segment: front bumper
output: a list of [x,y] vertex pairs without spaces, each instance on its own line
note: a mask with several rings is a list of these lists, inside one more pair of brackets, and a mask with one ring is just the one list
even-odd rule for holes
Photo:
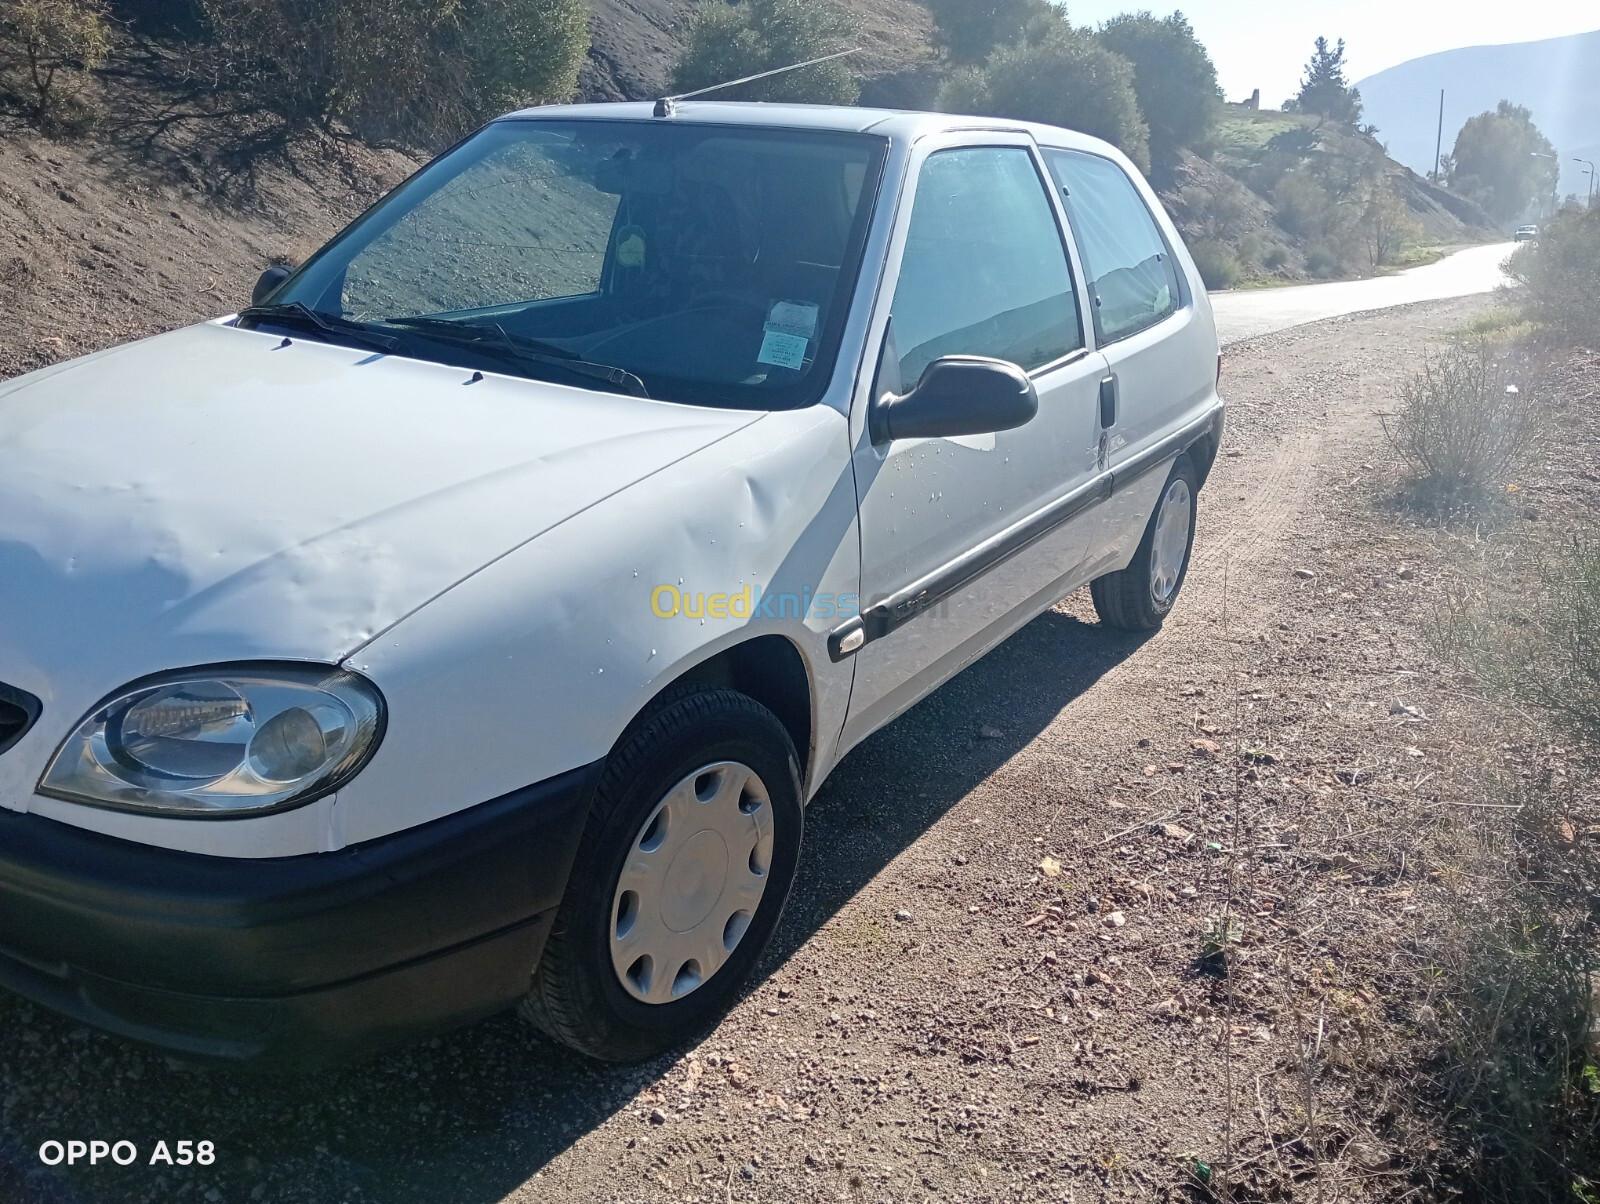
[[0,812],[0,985],[93,1026],[190,1056],[274,1069],[301,1070],[352,1059],[481,1018],[512,1005],[526,992],[567,880],[599,772],[596,764],[399,834],[333,853],[265,860],[218,858],[144,846],[31,815]]

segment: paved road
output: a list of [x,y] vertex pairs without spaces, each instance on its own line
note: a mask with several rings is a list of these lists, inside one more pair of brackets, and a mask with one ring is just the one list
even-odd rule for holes
[[1267,289],[1217,293],[1211,297],[1223,345],[1327,318],[1419,302],[1489,292],[1505,281],[1501,266],[1516,244],[1509,243],[1471,248],[1449,256],[1439,262],[1393,275],[1370,279]]

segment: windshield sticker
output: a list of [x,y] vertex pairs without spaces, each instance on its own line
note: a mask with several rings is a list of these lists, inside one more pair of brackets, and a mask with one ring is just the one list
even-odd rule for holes
[[818,323],[819,306],[813,303],[786,301],[778,301],[773,304],[765,328],[769,332],[793,335],[808,341],[816,336]]
[[765,335],[758,359],[760,363],[798,371],[803,368],[810,340],[798,335],[769,329]]
[[644,230],[637,226],[629,226],[619,232],[615,254],[615,258],[618,265],[625,268],[641,268],[645,266],[647,255],[647,244]]

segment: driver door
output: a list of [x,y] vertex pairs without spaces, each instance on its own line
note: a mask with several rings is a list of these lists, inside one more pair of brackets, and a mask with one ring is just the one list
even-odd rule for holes
[[1035,147],[1025,136],[996,134],[973,146],[970,136],[931,141],[916,154],[884,289],[891,316],[872,393],[856,400],[858,412],[886,393],[909,393],[932,361],[949,355],[978,355],[1014,362],[1029,372],[1039,396],[1039,416],[1021,428],[986,435],[873,443],[868,423],[860,421],[855,463],[862,549],[862,634],[844,745],[849,746],[905,709],[1076,585],[1097,516],[1101,434],[1099,392],[1106,361],[1088,348],[1077,269],[1060,207]]

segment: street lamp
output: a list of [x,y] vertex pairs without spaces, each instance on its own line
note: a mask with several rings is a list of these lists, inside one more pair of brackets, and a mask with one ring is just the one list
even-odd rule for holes
[[1589,206],[1593,206],[1594,189],[1596,180],[1595,173],[1595,164],[1591,161],[1585,159],[1574,157],[1573,161],[1586,164],[1589,177],[1587,195],[1587,202]]

